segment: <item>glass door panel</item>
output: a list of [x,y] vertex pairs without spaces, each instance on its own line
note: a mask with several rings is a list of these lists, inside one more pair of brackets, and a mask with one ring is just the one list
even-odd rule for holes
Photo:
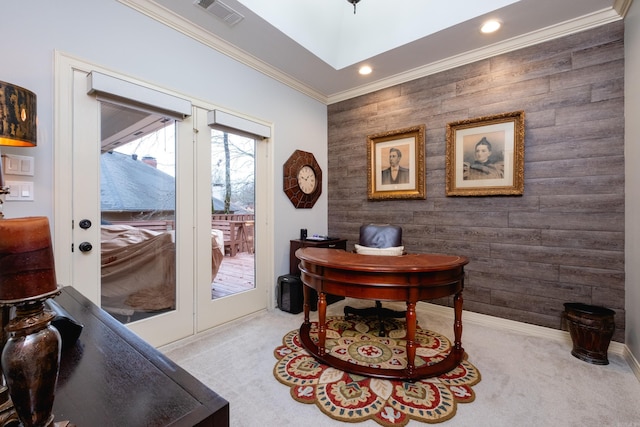
[[100,105],[101,129],[100,178],[101,248],[101,306],[124,324],[175,310],[176,302],[176,131],[175,120],[102,101]]
[[254,243],[255,229],[255,156],[256,141],[254,139],[212,129],[211,134],[211,207],[212,259],[212,281],[211,299],[217,299],[255,289],[255,247]]
[[212,130],[209,126],[208,113],[213,107],[194,110],[197,133],[195,166],[196,176],[196,230],[207,230],[196,234],[196,240],[198,257],[196,261],[197,280],[196,291],[196,331],[201,332],[267,308],[272,272],[272,255],[268,250],[271,235],[266,233],[270,228],[268,222],[269,202],[272,198],[269,157],[271,146],[265,141]]

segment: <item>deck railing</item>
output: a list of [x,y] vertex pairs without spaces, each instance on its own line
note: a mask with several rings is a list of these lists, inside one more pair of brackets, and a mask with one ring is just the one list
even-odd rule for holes
[[222,231],[224,239],[225,254],[229,254],[232,258],[239,252],[246,252],[253,253],[253,248],[254,214],[212,214],[211,225],[213,229],[217,229]]
[[[253,252],[253,225],[255,214],[212,214],[211,225],[212,228],[222,231],[224,240],[225,253],[234,256],[239,252]],[[126,225],[158,231],[165,231],[175,229],[174,221],[168,220],[143,220],[137,221],[134,220],[130,221],[113,221],[112,224],[119,224]]]

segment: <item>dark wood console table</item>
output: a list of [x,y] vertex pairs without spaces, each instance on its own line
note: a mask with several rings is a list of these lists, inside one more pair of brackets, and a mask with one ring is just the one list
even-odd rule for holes
[[301,248],[307,247],[326,248],[346,250],[347,240],[340,238],[334,238],[336,239],[319,240],[303,239],[305,240],[298,239],[290,240],[290,258],[289,262],[291,275],[300,276],[299,260],[296,256],[296,251]]
[[[364,255],[338,250],[315,248],[304,248],[296,250],[296,255],[300,260],[301,279],[304,284],[304,321],[300,329],[300,336],[303,346],[319,360],[339,369],[356,374],[385,378],[412,380],[440,375],[453,369],[463,360],[464,350],[461,343],[464,276],[464,267],[468,262],[467,257],[435,254],[411,254],[400,256],[384,256]],[[364,299],[394,301],[405,301],[407,305],[406,324],[407,369],[381,369],[353,364],[328,354],[325,349],[326,331],[326,294],[330,294]],[[454,344],[452,350],[444,360],[432,365],[415,367],[416,305],[418,301],[440,298],[454,294]],[[314,343],[309,334],[311,328],[309,302],[310,289],[315,289],[318,294],[318,343]]]
[[[331,238],[324,240],[300,239],[290,240],[290,274],[295,276],[300,277],[301,273],[299,267],[300,260],[296,257],[296,251],[301,248],[307,247],[324,248],[328,248],[342,250],[346,250],[348,240],[340,238]],[[314,290],[312,293],[310,303],[311,310],[314,311],[317,309],[317,295]],[[331,295],[327,295],[327,304],[331,304],[344,299],[342,296]]]
[[66,420],[79,427],[88,426],[204,426],[229,426],[229,403],[91,302],[73,288],[66,286],[54,300],[84,327],[76,343],[62,351],[61,364],[53,410],[56,422]]

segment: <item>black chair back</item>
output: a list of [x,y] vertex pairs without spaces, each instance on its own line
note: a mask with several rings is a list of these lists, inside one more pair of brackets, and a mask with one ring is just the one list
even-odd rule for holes
[[389,248],[402,246],[402,228],[399,226],[387,224],[367,224],[360,227],[359,245],[374,248]]

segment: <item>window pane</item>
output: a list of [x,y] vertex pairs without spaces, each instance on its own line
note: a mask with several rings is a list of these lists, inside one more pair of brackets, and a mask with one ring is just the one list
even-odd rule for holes
[[175,309],[176,293],[175,208],[176,204],[175,165],[175,122],[171,119],[103,102],[101,106],[101,128],[102,144],[100,180],[101,225],[101,299],[103,308],[124,323],[137,320]]
[[211,129],[211,144],[212,160],[211,179],[212,197],[211,210],[212,214],[211,229],[213,242],[212,271],[213,269],[212,299],[218,298],[255,288],[254,238],[255,234],[255,140],[248,138]]

